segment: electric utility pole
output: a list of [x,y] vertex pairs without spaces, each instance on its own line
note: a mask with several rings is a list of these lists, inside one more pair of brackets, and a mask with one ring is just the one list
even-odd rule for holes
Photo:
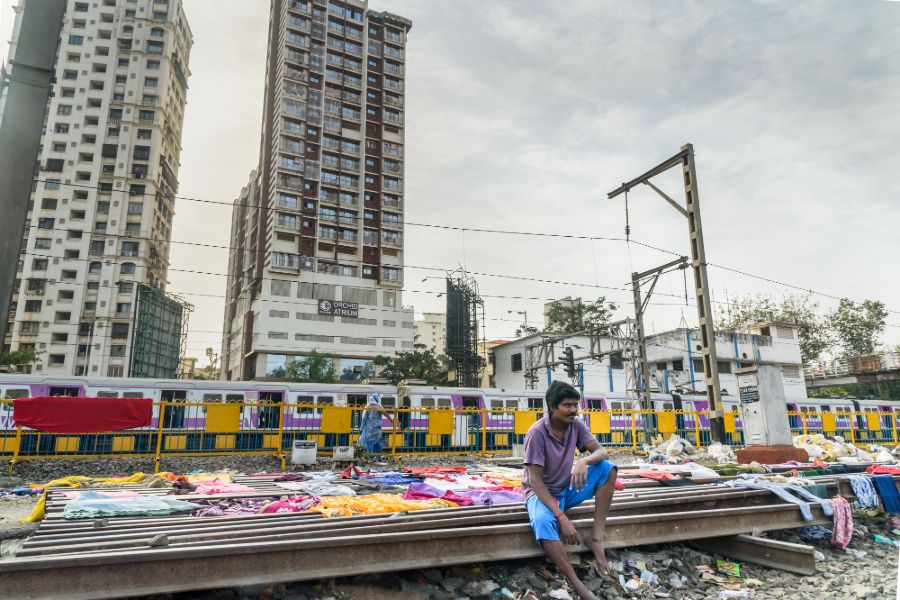
[[[608,194],[610,199],[627,192],[639,184],[648,185],[682,215],[688,222],[691,253],[691,265],[694,276],[705,383],[710,409],[710,430],[713,441],[725,442],[723,410],[715,344],[715,334],[711,306],[704,244],[693,146],[686,143],[679,153],[649,170],[642,175],[622,185]],[[670,197],[650,182],[651,178],[677,166],[681,167],[686,202],[684,207]]]

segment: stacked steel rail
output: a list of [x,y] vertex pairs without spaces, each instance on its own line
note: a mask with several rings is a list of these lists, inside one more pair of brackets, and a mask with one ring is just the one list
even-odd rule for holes
[[[458,508],[324,519],[318,513],[298,513],[194,518],[183,515],[160,517],[110,518],[99,524],[91,520],[65,520],[62,513],[66,499],[59,490],[48,498],[46,519],[11,562],[0,563],[0,589],[14,590],[14,598],[105,598],[254,584],[264,584],[438,566],[533,557],[543,553],[535,544],[523,504]],[[607,523],[607,546],[611,548],[729,536],[756,531],[786,529],[830,522],[817,504],[811,505],[813,520],[804,522],[796,505],[784,503],[768,491],[726,487],[704,480],[691,487],[640,487],[616,493]],[[258,491],[214,497],[278,497],[286,493],[269,478],[238,479]],[[584,535],[590,531],[593,506],[589,503],[568,511],[575,526]],[[829,494],[854,498],[848,482],[838,476],[811,478],[827,487]],[[149,541],[165,533],[167,545],[151,548]],[[166,489],[140,489],[141,494],[166,494]]]

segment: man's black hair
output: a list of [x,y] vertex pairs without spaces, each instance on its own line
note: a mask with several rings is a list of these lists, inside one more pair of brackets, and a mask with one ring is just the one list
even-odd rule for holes
[[551,383],[546,393],[545,400],[549,410],[555,410],[563,400],[572,399],[580,400],[581,396],[578,390],[571,385],[562,381],[557,380]]

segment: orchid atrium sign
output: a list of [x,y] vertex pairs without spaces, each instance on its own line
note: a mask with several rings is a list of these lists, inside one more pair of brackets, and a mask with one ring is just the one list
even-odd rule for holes
[[318,314],[346,317],[358,318],[358,303],[352,303],[329,300],[318,300]]

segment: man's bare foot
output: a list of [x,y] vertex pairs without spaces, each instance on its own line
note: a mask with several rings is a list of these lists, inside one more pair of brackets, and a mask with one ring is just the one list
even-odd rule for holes
[[605,553],[605,548],[602,541],[596,539],[591,535],[586,538],[584,542],[592,551],[597,562],[597,567],[602,574],[609,574],[609,567]]

